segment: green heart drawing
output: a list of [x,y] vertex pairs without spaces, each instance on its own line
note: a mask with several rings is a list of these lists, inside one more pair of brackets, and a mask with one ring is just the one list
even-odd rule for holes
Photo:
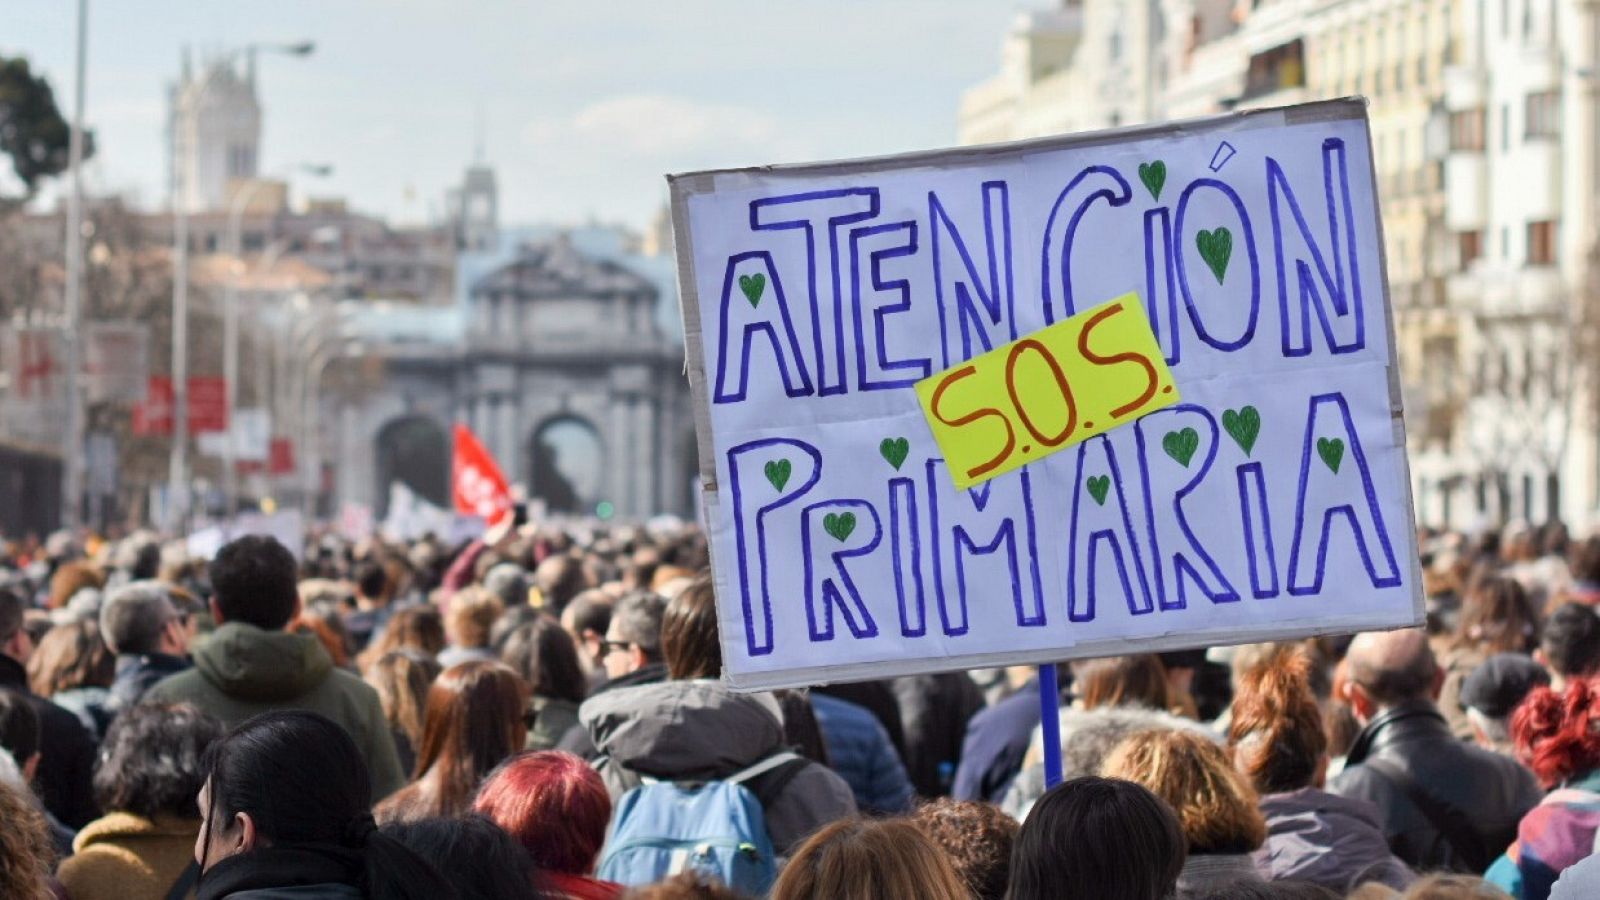
[[1187,427],[1179,431],[1170,431],[1164,437],[1162,443],[1165,453],[1185,467],[1187,467],[1199,444],[1199,435],[1193,427]]
[[751,275],[741,275],[738,280],[741,290],[753,307],[757,307],[763,295],[766,283],[766,278],[764,274],[759,273]]
[[885,438],[880,443],[879,450],[882,457],[898,471],[907,457],[909,450],[909,442],[905,437],[898,438]]
[[792,463],[786,458],[766,462],[764,469],[765,476],[774,489],[780,491],[784,488],[792,473]]
[[1214,274],[1219,284],[1223,283],[1231,254],[1232,238],[1229,228],[1219,227],[1211,231],[1200,230],[1196,235],[1196,245],[1200,254]]
[[1148,163],[1141,163],[1138,167],[1138,174],[1141,181],[1151,194],[1153,199],[1158,200],[1166,178],[1166,169],[1164,161],[1156,160]]
[[1222,417],[1223,427],[1249,457],[1260,430],[1260,414],[1254,406],[1248,405],[1238,410],[1224,410]]
[[856,517],[850,511],[838,514],[829,513],[824,518],[824,529],[837,540],[841,542],[845,541],[854,530],[856,523]]
[[1103,506],[1107,497],[1110,485],[1109,476],[1092,476],[1087,479],[1087,485],[1089,492],[1098,505]]
[[1317,451],[1322,460],[1333,473],[1337,474],[1339,470],[1345,448],[1344,442],[1338,438],[1331,439],[1319,438],[1317,442]]

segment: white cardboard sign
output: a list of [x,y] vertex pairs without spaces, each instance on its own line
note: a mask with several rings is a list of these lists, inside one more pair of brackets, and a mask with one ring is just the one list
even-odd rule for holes
[[[1422,621],[1422,605],[1380,221],[1364,102],[1347,100],[1029,142],[839,163],[698,173],[670,178],[691,384],[695,394],[705,516],[711,541],[726,678],[749,689],[1406,626]],[[1137,295],[1182,401],[962,491],[955,487],[913,385],[1130,291]],[[1093,397],[1094,378],[1070,388]]]

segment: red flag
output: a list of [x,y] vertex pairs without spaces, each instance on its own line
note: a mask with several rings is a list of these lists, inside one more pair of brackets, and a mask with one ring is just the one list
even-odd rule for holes
[[480,517],[492,525],[511,511],[512,504],[509,487],[505,478],[492,456],[466,425],[456,424],[454,428],[454,450],[452,472],[452,491],[454,507],[457,512]]

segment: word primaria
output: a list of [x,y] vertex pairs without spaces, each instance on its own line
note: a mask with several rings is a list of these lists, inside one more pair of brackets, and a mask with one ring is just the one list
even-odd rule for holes
[[[730,254],[716,295],[712,402],[725,405],[747,399],[753,364],[774,375],[790,398],[903,389],[934,373],[1081,311],[1073,280],[1074,253],[1086,215],[1098,207],[1128,208],[1137,195],[1127,177],[1111,165],[1089,165],[1072,177],[1054,200],[1038,243],[1021,244],[1030,253],[1037,247],[1038,308],[1018,310],[1016,244],[1011,212],[1012,186],[1004,179],[982,182],[982,220],[956,225],[939,190],[927,191],[927,221],[880,221],[880,188],[852,187],[761,198],[749,202],[749,227],[755,235],[797,233],[805,247],[802,284],[787,284],[770,248]],[[1168,204],[1143,210],[1143,296],[1151,325],[1169,366],[1179,365],[1190,342],[1227,354],[1252,344],[1261,323],[1264,264],[1257,237],[1262,231],[1274,270],[1279,349],[1285,358],[1307,357],[1320,348],[1333,355],[1355,354],[1368,346],[1363,283],[1375,283],[1374,260],[1360,260],[1345,141],[1330,137],[1321,143],[1322,183],[1316,186],[1328,213],[1325,226],[1314,227],[1278,159],[1265,156],[1266,210],[1250,210],[1232,185],[1212,177],[1194,179]],[[910,281],[887,276],[883,267],[907,256],[927,265],[940,334],[939,354],[894,357],[887,340],[899,317],[913,312]],[[1229,296],[1226,322],[1215,304],[1196,303],[1206,290]],[[1197,200],[1223,215],[1197,213]],[[932,235],[926,250],[918,231],[924,227]]]
[[[871,497],[830,495],[823,456],[814,444],[795,438],[763,438],[737,444],[726,455],[744,638],[750,656],[770,655],[775,649],[773,597],[797,597],[803,601],[809,642],[877,638],[889,627],[905,637],[922,637],[932,629],[956,639],[970,630],[969,599],[1010,597],[1010,621],[1020,628],[1044,627],[1060,614],[1073,623],[1088,623],[1116,608],[1135,616],[1187,608],[1192,594],[1216,604],[1321,594],[1332,541],[1353,545],[1372,589],[1402,587],[1402,568],[1370,464],[1344,394],[1330,391],[1308,397],[1292,507],[1285,504],[1289,491],[1268,492],[1263,462],[1251,458],[1263,417],[1254,405],[1217,414],[1197,404],[1181,403],[1136,420],[1118,440],[1104,434],[1077,445],[1066,495],[1056,495],[1058,480],[1023,469],[961,492],[938,456],[907,460],[899,440],[885,439],[879,450],[888,466],[882,491]],[[798,583],[777,574],[770,549],[801,546]],[[892,585],[895,596],[864,596],[858,584]],[[1047,584],[1041,554],[1051,554],[1060,584]],[[1279,487],[1292,476],[1281,470],[1271,477]]]

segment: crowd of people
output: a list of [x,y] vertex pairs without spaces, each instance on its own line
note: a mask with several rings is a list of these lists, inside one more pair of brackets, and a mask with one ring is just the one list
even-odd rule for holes
[[1047,784],[1037,671],[1024,666],[747,694],[726,687],[706,545],[698,530],[503,525],[461,546],[315,535],[293,549],[269,537],[241,536],[203,562],[150,534],[5,546],[0,579],[0,896],[9,900],[323,900],[329,898],[596,900],[1039,900],[1302,899],[1600,898],[1600,538],[1575,541],[1554,524],[1475,534],[1422,533],[1426,628],[1058,664],[1061,783]]

